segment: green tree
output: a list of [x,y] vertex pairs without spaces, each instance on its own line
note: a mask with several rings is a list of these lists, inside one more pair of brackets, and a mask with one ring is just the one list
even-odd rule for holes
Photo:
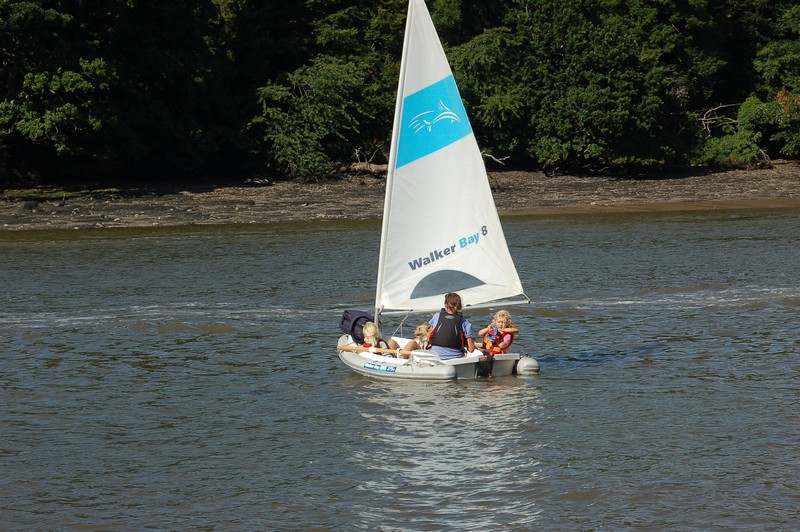
[[133,179],[194,176],[216,171],[251,171],[258,160],[252,157],[244,127],[257,108],[256,83],[307,62],[308,27],[300,22],[305,12],[280,2],[248,2],[244,0],[141,2],[125,0],[69,2],[51,0],[41,2],[5,1],[0,6],[0,74],[7,83],[0,104],[0,156],[18,172],[54,177],[74,175],[79,178],[129,176]]
[[289,76],[286,84],[270,84],[259,89],[259,100],[262,106],[262,114],[252,120],[250,126],[263,141],[263,145],[272,155],[272,167],[284,174],[297,177],[308,177],[332,174],[335,169],[330,158],[350,149],[349,135],[357,132],[358,121],[355,117],[359,111],[354,104],[359,90],[364,82],[364,75],[355,65],[327,56],[319,56],[310,67],[302,67]]
[[766,149],[772,153],[790,157],[800,157],[800,6],[790,4],[783,10],[776,26],[777,38],[768,42],[759,50],[755,64],[755,68],[760,75],[760,92],[765,95],[765,101],[761,101],[764,107],[756,117],[754,127],[759,128],[764,132]]
[[750,89],[753,93],[740,105],[731,105],[736,111],[736,118],[717,117],[711,124],[716,128],[708,127],[709,133],[699,160],[703,162],[738,166],[755,164],[777,155],[792,157],[800,156],[800,6],[778,2],[771,5],[775,11],[773,24],[768,25],[770,36],[757,40],[761,45],[750,64],[760,77],[751,78]]
[[271,154],[270,171],[294,177],[318,177],[334,173],[342,162],[351,161],[358,157],[384,160],[391,128],[405,10],[405,0],[394,0],[378,3],[363,1],[336,3],[337,10],[316,1],[307,2],[315,14],[316,54],[309,64],[268,82],[259,89],[260,113],[251,119],[249,128],[258,151]]
[[0,107],[0,156],[15,160],[17,169],[32,169],[41,171],[39,161],[66,156],[88,155],[92,152],[91,141],[103,131],[105,117],[103,106],[111,85],[116,79],[116,73],[96,51],[90,42],[72,38],[76,25],[76,13],[67,11],[59,2],[9,2],[0,3],[0,76],[5,82]]
[[105,46],[105,52],[121,80],[113,88],[110,105],[115,117],[113,133],[108,141],[115,160],[122,162],[131,171],[155,177],[166,175],[176,176],[189,175],[202,171],[204,162],[218,149],[220,140],[213,135],[224,128],[227,104],[213,88],[226,63],[224,37],[219,26],[215,24],[219,13],[213,3],[182,0],[161,3],[118,1],[116,11],[111,19],[92,19],[92,23]]
[[[152,178],[267,172],[274,176],[319,177],[356,158],[382,162],[387,157],[407,0],[306,0],[290,3],[273,0],[178,0],[156,3],[133,0],[0,0],[0,175],[12,173],[53,178],[62,176]],[[554,168],[601,168],[612,164],[702,161],[749,164],[755,153],[796,157],[800,148],[798,125],[800,10],[794,0],[580,0],[569,2],[550,0],[428,0],[428,4],[451,63],[480,144],[491,156],[509,158],[509,165]]]
[[669,115],[667,84],[664,72],[653,68],[654,55],[645,44],[648,37],[647,16],[654,17],[654,10],[640,9],[640,13],[631,13],[624,2],[587,1],[566,3],[549,0],[520,1],[507,14],[504,27],[489,29],[454,51],[453,60],[464,91],[474,104],[480,134],[492,149],[520,160],[552,167],[597,165],[638,160],[663,160],[672,154],[662,149],[662,132]]
[[158,174],[196,170],[212,146],[207,145],[205,111],[211,107],[204,86],[211,70],[213,53],[208,21],[216,12],[209,3],[178,1],[157,5],[119,0],[111,2],[61,2],[53,0],[36,3],[11,1],[2,3],[0,20],[4,20],[2,71],[8,83],[0,109],[0,128],[5,156],[26,171],[47,174],[85,174],[99,170],[105,175],[126,172],[136,174],[142,171]]
[[210,97],[220,105],[216,108],[219,115],[212,119],[215,126],[213,133],[220,139],[220,149],[211,160],[209,170],[215,173],[229,173],[238,166],[240,172],[249,173],[263,172],[275,158],[272,149],[263,149],[262,139],[258,138],[250,124],[254,116],[260,115],[263,104],[263,94],[258,88],[266,84],[273,85],[280,79],[286,79],[287,74],[309,63],[315,52],[314,46],[313,15],[307,5],[302,2],[235,0],[213,0],[219,7],[224,50],[215,68]]
[[490,28],[456,48],[452,56],[464,95],[474,109],[478,131],[487,150],[546,167],[592,167],[631,162],[686,162],[706,142],[702,119],[713,109],[736,109],[728,104],[742,101],[754,87],[753,59],[759,46],[769,41],[777,6],[760,0],[678,2],[674,0],[643,1],[619,0],[584,0],[566,3],[549,0],[520,0],[508,9],[503,25]]

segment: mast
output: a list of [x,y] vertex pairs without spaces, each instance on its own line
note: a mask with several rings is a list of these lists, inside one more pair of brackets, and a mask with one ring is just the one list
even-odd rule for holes
[[388,226],[391,210],[394,176],[397,157],[399,138],[399,132],[401,125],[405,76],[407,65],[407,60],[413,16],[414,0],[410,0],[408,8],[398,85],[395,111],[391,139],[386,183],[386,187],[383,213],[376,288],[374,317],[375,323],[379,323],[379,316],[381,309],[379,299],[382,289],[386,262],[385,257],[387,242]]

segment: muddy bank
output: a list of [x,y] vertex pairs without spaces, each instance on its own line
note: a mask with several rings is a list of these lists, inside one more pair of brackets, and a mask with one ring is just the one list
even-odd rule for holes
[[[376,219],[381,217],[385,181],[383,177],[363,175],[328,183],[254,182],[246,186],[190,187],[179,190],[164,188],[148,188],[129,190],[110,188],[57,199],[40,197],[33,193],[12,195],[9,190],[0,197],[0,230],[85,229],[120,227],[172,226],[198,224],[237,224],[352,219]],[[490,179],[500,214],[550,214],[601,211],[648,211],[755,208],[800,208],[800,161],[778,161],[769,169],[718,171],[688,170],[667,170],[642,176],[630,176],[622,178],[583,176],[549,176],[541,173],[519,172],[490,173]]]

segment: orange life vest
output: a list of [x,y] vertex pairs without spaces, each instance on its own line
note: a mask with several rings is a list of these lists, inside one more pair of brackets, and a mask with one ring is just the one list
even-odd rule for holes
[[[506,353],[513,342],[514,334],[519,330],[515,328],[499,329],[495,328],[499,333],[496,335],[492,334],[492,329],[484,337],[484,342],[483,349],[487,351],[492,355],[497,354]],[[503,342],[503,337],[508,333],[511,337],[509,341],[505,347],[502,349],[496,346]]]
[[367,348],[374,347],[380,348],[384,349],[389,347],[387,342],[382,338],[378,338],[378,342],[376,346],[373,346],[373,345],[366,342],[363,343],[363,347]]

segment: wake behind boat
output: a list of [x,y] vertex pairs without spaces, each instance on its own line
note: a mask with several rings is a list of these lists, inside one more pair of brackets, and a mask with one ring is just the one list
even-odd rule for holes
[[[507,245],[491,191],[483,159],[450,68],[424,0],[410,0],[406,25],[388,169],[378,268],[374,314],[360,317],[379,322],[384,315],[426,315],[421,321],[440,309],[445,293],[458,292],[468,308],[476,309],[529,303]],[[346,311],[340,324],[344,333],[337,345],[338,357],[356,373],[383,379],[446,380],[477,377],[487,357],[478,350],[461,358],[442,360],[434,351],[416,350],[403,359],[396,354],[365,350],[357,333],[358,317]],[[538,371],[538,364],[532,358],[518,354],[495,354],[491,374],[497,376]],[[403,347],[409,338],[393,338]],[[428,199],[421,204],[421,195]]]

